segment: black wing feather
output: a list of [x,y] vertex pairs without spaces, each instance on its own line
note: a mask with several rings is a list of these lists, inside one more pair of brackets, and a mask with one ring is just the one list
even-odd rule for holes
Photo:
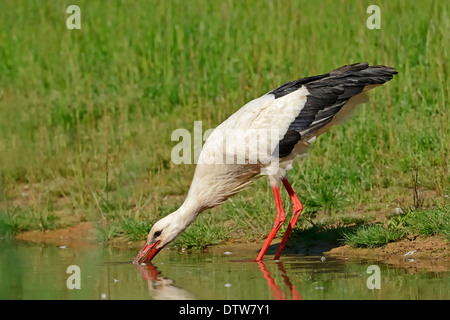
[[309,93],[305,105],[299,114],[290,125],[284,137],[279,143],[278,149],[280,158],[289,155],[292,151],[296,143],[303,138],[302,136],[308,135],[318,130],[330,122],[350,98],[362,92],[367,85],[377,85],[382,84],[392,79],[393,75],[398,73],[392,68],[381,66],[370,66],[366,63],[355,63],[357,64],[347,65],[331,71],[329,73],[313,77],[309,77],[286,83],[278,88],[268,93],[274,94],[276,99],[295,91],[305,85]]

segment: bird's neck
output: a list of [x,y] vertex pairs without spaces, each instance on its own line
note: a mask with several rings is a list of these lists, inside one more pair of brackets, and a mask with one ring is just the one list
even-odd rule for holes
[[184,231],[196,218],[203,209],[198,204],[191,200],[188,196],[183,204],[175,211],[170,215],[173,215],[173,220],[179,224],[180,232]]

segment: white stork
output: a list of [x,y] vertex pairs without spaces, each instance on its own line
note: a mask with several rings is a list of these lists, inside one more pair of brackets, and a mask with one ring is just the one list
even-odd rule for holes
[[370,66],[366,63],[358,63],[344,66],[321,75],[303,78],[285,84],[246,104],[217,127],[211,134],[203,146],[189,191],[185,200],[179,209],[163,218],[154,224],[149,233],[145,244],[134,259],[133,263],[150,261],[162,248],[172,241],[190,225],[202,211],[217,206],[262,175],[268,175],[274,195],[277,213],[273,227],[256,259],[260,261],[279,229],[286,219],[279,192],[279,186],[281,181],[288,193],[293,204],[293,214],[275,257],[278,260],[303,207],[287,179],[286,171],[290,169],[294,160],[307,152],[308,147],[323,133],[335,124],[342,122],[357,105],[368,101],[366,91],[392,79],[397,72],[392,68],[384,66]]

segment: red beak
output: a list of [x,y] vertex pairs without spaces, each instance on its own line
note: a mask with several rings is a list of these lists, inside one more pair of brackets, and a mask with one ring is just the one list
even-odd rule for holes
[[150,245],[146,244],[143,246],[133,261],[133,263],[142,263],[151,261],[151,259],[163,248],[156,248],[156,247],[160,242],[161,241],[157,241],[156,243]]

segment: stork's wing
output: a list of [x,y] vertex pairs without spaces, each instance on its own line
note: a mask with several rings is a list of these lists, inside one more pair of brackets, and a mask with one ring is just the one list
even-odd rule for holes
[[[392,68],[381,66],[375,66],[369,67],[367,63],[359,63],[341,67],[323,75],[304,78],[287,83],[248,103],[219,125],[206,141],[198,162],[208,162],[209,158],[220,158],[237,155],[242,156],[248,160],[252,153],[250,140],[254,138],[260,146],[263,142],[267,149],[259,148],[257,158],[261,159],[277,155],[281,158],[289,155],[300,140],[318,135],[327,130],[340,116],[340,111],[350,105],[349,100],[353,97],[357,98],[363,91],[391,80],[397,72]],[[352,105],[363,102],[362,99],[355,99]],[[234,135],[236,139],[228,139]],[[228,143],[236,140],[236,144]]]
[[393,75],[398,73],[392,68],[381,66],[370,66],[366,63],[355,63],[357,64],[347,65],[322,75],[300,79],[295,81],[289,82],[270,92],[277,99],[284,97],[291,94],[302,87],[306,88],[308,92],[306,102],[297,116],[290,124],[283,138],[279,143],[279,158],[289,155],[298,141],[315,133],[320,129],[330,123],[337,114],[351,98],[375,86],[380,85],[392,79]]

